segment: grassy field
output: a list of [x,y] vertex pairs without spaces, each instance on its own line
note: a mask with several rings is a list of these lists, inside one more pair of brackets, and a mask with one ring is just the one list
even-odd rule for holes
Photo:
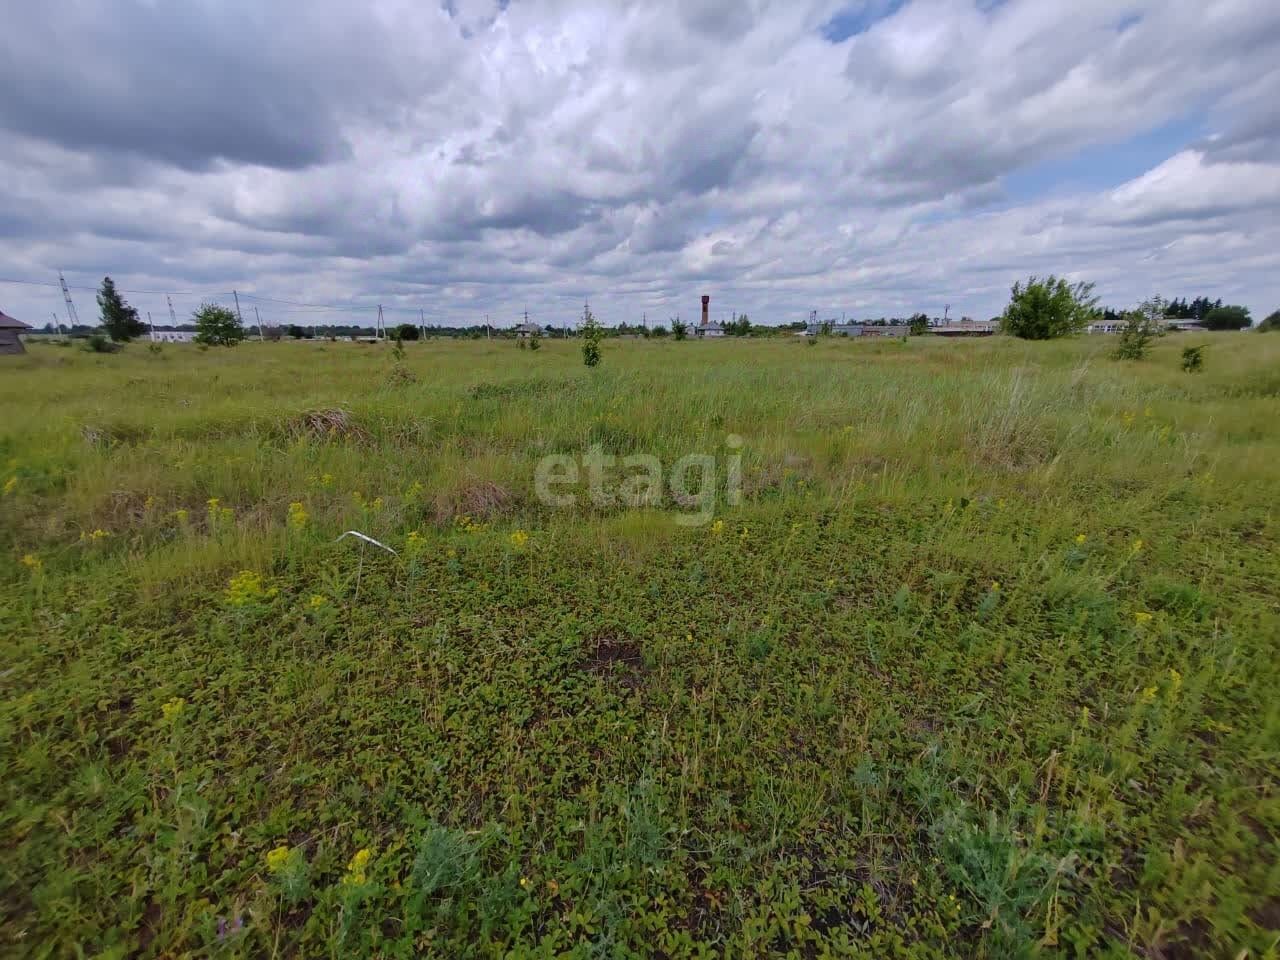
[[[45,345],[0,362],[0,602],[0,953],[7,956],[656,957],[1276,956],[1280,927],[1280,537],[1280,335],[1211,335],[1203,374],[1181,373],[1175,336],[1137,365],[1110,360],[1108,337],[1054,343],[782,341],[697,343],[606,341],[603,366],[586,370],[572,341],[521,352],[510,342],[420,342],[396,365],[387,345],[290,343],[97,355]],[[742,437],[742,501],[699,527],[676,524],[687,505],[548,507],[534,495],[540,457],[589,450],[727,459],[731,435]],[[397,556],[337,535],[352,528],[386,543]]]

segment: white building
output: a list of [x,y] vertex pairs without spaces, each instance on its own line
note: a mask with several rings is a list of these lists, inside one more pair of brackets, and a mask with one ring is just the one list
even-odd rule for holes
[[152,342],[173,343],[189,343],[194,341],[197,335],[194,331],[153,331],[149,334]]

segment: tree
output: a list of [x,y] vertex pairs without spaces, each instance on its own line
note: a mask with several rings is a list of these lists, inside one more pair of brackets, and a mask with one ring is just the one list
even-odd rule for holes
[[1202,321],[1205,327],[1211,330],[1239,330],[1251,326],[1251,314],[1247,307],[1235,305],[1216,305],[1204,314]]
[[299,340],[305,336],[305,332],[302,327],[295,324],[290,324],[287,329],[287,333],[292,339]]
[[535,351],[540,349],[542,334],[541,328],[534,327],[530,333],[528,345],[529,349]]
[[197,331],[196,342],[202,344],[232,346],[245,339],[246,332],[235,312],[223,306],[211,303],[204,303],[192,314]]
[[128,341],[145,333],[146,328],[139,318],[137,310],[126,302],[116,288],[113,280],[108,276],[103,279],[97,298],[101,316],[101,324],[112,340],[120,342]]
[[928,317],[923,313],[917,313],[911,317],[908,323],[909,335],[914,336],[919,336],[924,334],[928,331],[929,323]]
[[582,349],[584,365],[593,368],[599,364],[601,359],[600,342],[603,337],[604,332],[602,327],[591,312],[588,304],[584,304],[582,327],[583,344]]
[[677,316],[671,320],[671,329],[675,340],[682,341],[687,338],[688,330],[688,325]]
[[1257,330],[1261,332],[1280,331],[1280,309],[1270,315],[1257,326]]
[[1032,275],[1024,285],[1019,281],[1012,287],[1011,300],[1002,317],[1002,328],[1004,332],[1023,339],[1038,340],[1054,339],[1083,331],[1093,319],[1098,299],[1092,295],[1094,285],[1090,283],[1069,284],[1066,279],[1051,275],[1043,280]]
[[1147,301],[1134,310],[1125,314],[1116,351],[1114,355],[1116,359],[1127,360],[1140,360],[1144,358],[1152,341],[1164,334],[1167,303],[1158,297]]
[[420,331],[416,324],[408,323],[403,323],[396,328],[394,336],[398,339],[404,341],[418,341],[420,338]]

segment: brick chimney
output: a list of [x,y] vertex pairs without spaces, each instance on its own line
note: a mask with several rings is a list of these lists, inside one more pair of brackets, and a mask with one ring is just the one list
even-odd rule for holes
[[709,321],[709,309],[710,295],[702,295],[701,300],[702,309],[701,316],[701,326],[706,327]]

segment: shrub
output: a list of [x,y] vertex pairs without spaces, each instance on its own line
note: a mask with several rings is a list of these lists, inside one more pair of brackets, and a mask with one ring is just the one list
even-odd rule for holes
[[210,303],[204,303],[194,312],[193,317],[197,330],[196,343],[208,346],[216,345],[233,346],[243,340],[246,335],[244,328],[235,312],[225,307]]
[[1184,372],[1200,372],[1203,367],[1203,355],[1204,345],[1186,347],[1183,349],[1181,357],[1181,367]]
[[100,333],[93,333],[86,338],[83,349],[88,352],[97,353],[115,353],[122,349],[122,345],[110,339],[106,336]]
[[1250,326],[1252,321],[1249,308],[1237,305],[1225,305],[1208,310],[1202,321],[1204,326],[1211,330],[1237,330],[1244,329]]
[[530,350],[536,350],[540,349],[541,343],[541,330],[536,328],[530,333],[528,346]]
[[909,336],[919,336],[927,333],[929,324],[927,315],[919,313],[910,318],[908,322]]
[[583,344],[582,349],[584,365],[593,368],[599,364],[601,359],[600,342],[603,337],[603,329],[590,310],[588,305],[584,304],[583,323],[582,328]]
[[1002,317],[1002,328],[1005,333],[1025,339],[1036,340],[1054,339],[1083,331],[1091,321],[1098,301],[1092,294],[1093,284],[1083,283],[1069,284],[1066,279],[1052,276],[1042,279],[1032,276],[1025,284],[1015,283],[1011,292],[1011,300]]
[[1116,359],[1127,360],[1142,360],[1146,355],[1152,341],[1162,335],[1165,329],[1164,322],[1165,303],[1158,298],[1146,301],[1136,309],[1125,313],[1125,323],[1121,330],[1118,344],[1114,355]]
[[420,340],[420,330],[416,325],[409,323],[405,323],[399,325],[396,329],[394,335],[397,340],[414,342]]
[[1280,331],[1280,309],[1270,315],[1257,326],[1257,330],[1261,332]]
[[688,325],[677,317],[671,321],[672,332],[675,340],[680,341],[687,339],[688,331]]

